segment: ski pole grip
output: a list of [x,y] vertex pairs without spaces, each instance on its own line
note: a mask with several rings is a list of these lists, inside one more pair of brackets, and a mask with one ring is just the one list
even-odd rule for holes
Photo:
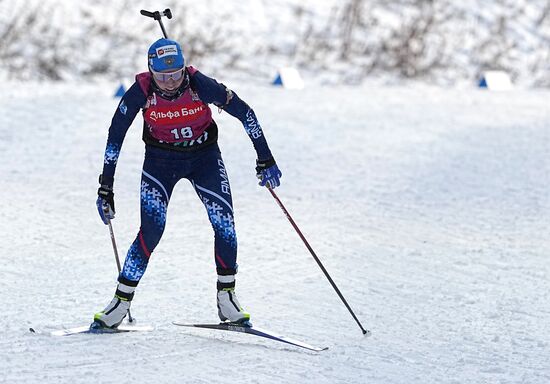
[[145,16],[153,18],[155,20],[160,20],[162,16],[160,12],[158,11],[152,12],[144,10],[141,10],[140,13]]
[[163,15],[167,17],[169,19],[170,19],[172,18],[172,14],[170,9],[168,8],[164,10]]
[[145,16],[154,18],[155,16],[154,12],[147,11],[145,10],[141,10],[140,13]]

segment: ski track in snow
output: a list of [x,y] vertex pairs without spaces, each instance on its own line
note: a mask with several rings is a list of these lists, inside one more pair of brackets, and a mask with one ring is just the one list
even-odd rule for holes
[[[474,89],[439,89],[422,85],[349,88],[313,87],[297,93],[265,86],[230,84],[256,111],[284,177],[277,192],[372,337],[365,339],[268,192],[256,186],[254,167],[255,153],[239,122],[226,115],[214,115],[220,126],[220,143],[233,190],[239,248],[238,293],[255,324],[330,350],[318,354],[250,336],[203,330],[186,330],[170,325],[171,321],[216,322],[213,236],[203,207],[186,181],[178,184],[170,205],[166,230],[138,290],[131,310],[139,323],[155,325],[153,333],[57,337],[28,333],[29,326],[43,332],[85,324],[110,301],[115,287],[116,269],[107,227],[101,224],[95,208],[97,176],[101,169],[107,129],[117,101],[111,98],[113,85],[18,84],[1,92],[4,113],[0,116],[1,228],[4,235],[0,287],[1,308],[0,373],[1,383],[117,383],[121,382],[206,383],[243,381],[258,383],[550,383],[549,225],[550,221],[550,119],[548,91],[524,90],[495,94]],[[117,216],[113,223],[121,257],[138,231],[139,182],[143,153],[139,115],[126,137],[115,180]]]

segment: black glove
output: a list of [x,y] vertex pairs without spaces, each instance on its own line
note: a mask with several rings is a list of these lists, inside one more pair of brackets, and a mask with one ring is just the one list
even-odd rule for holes
[[113,190],[113,178],[107,178],[100,174],[99,179],[100,186],[98,190],[98,197],[96,203],[100,217],[104,223],[104,224],[108,224],[111,219],[114,219],[115,215],[114,195]]

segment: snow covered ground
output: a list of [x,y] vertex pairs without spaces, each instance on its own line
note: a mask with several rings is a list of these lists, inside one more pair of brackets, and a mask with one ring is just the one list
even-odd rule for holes
[[[166,232],[136,293],[132,311],[139,323],[157,327],[152,333],[59,337],[29,333],[29,327],[44,331],[85,324],[112,299],[117,273],[107,227],[100,222],[95,207],[97,176],[101,169],[107,129],[117,101],[111,98],[115,85],[27,84],[5,87],[1,93],[0,138],[2,263],[0,270],[0,383],[208,383],[235,382],[264,383],[550,383],[550,264],[550,116],[548,91],[487,92],[474,89],[452,90],[418,86],[343,88],[315,87],[299,92],[226,82],[255,108],[284,176],[278,193],[372,337],[365,339],[268,192],[257,186],[254,171],[255,153],[239,122],[225,115],[215,115],[221,127],[220,143],[232,185],[239,242],[238,292],[254,323],[330,349],[318,354],[248,336],[177,328],[170,321],[216,322],[212,234],[204,209],[187,182],[179,183],[171,201]],[[118,165],[115,186],[117,217],[113,224],[122,256],[138,230],[139,179],[143,150],[139,117],[129,132]]]

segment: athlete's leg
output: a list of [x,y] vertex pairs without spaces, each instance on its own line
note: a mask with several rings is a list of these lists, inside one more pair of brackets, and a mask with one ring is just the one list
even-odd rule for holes
[[200,154],[201,158],[194,167],[190,178],[197,193],[206,209],[215,234],[214,254],[218,277],[217,288],[217,303],[219,316],[222,321],[229,320],[233,322],[247,321],[251,316],[243,310],[235,294],[235,275],[237,271],[237,241],[233,216],[232,197],[227,173],[219,151],[216,146]]
[[134,241],[130,247],[118,281],[131,285],[136,285],[144,274],[150,258],[151,254],[159,242],[165,229],[167,210],[169,202],[174,186],[177,181],[171,168],[167,162],[156,159],[148,159],[146,158],[142,172],[140,197],[141,217],[141,227]]
[[170,168],[169,163],[160,159],[151,158],[146,156],[143,167],[141,182],[141,227],[127,254],[124,265],[119,276],[115,296],[107,307],[102,311],[95,314],[94,320],[99,326],[116,328],[127,315],[137,286],[146,269],[151,253],[159,242],[165,227],[168,203],[176,181],[174,173]]
[[201,160],[195,165],[190,177],[196,192],[203,203],[205,207],[215,235],[214,254],[216,266],[218,270],[231,270],[236,271],[237,267],[237,241],[234,222],[231,192],[229,182],[223,161],[219,150],[207,149],[205,154],[201,154]]

